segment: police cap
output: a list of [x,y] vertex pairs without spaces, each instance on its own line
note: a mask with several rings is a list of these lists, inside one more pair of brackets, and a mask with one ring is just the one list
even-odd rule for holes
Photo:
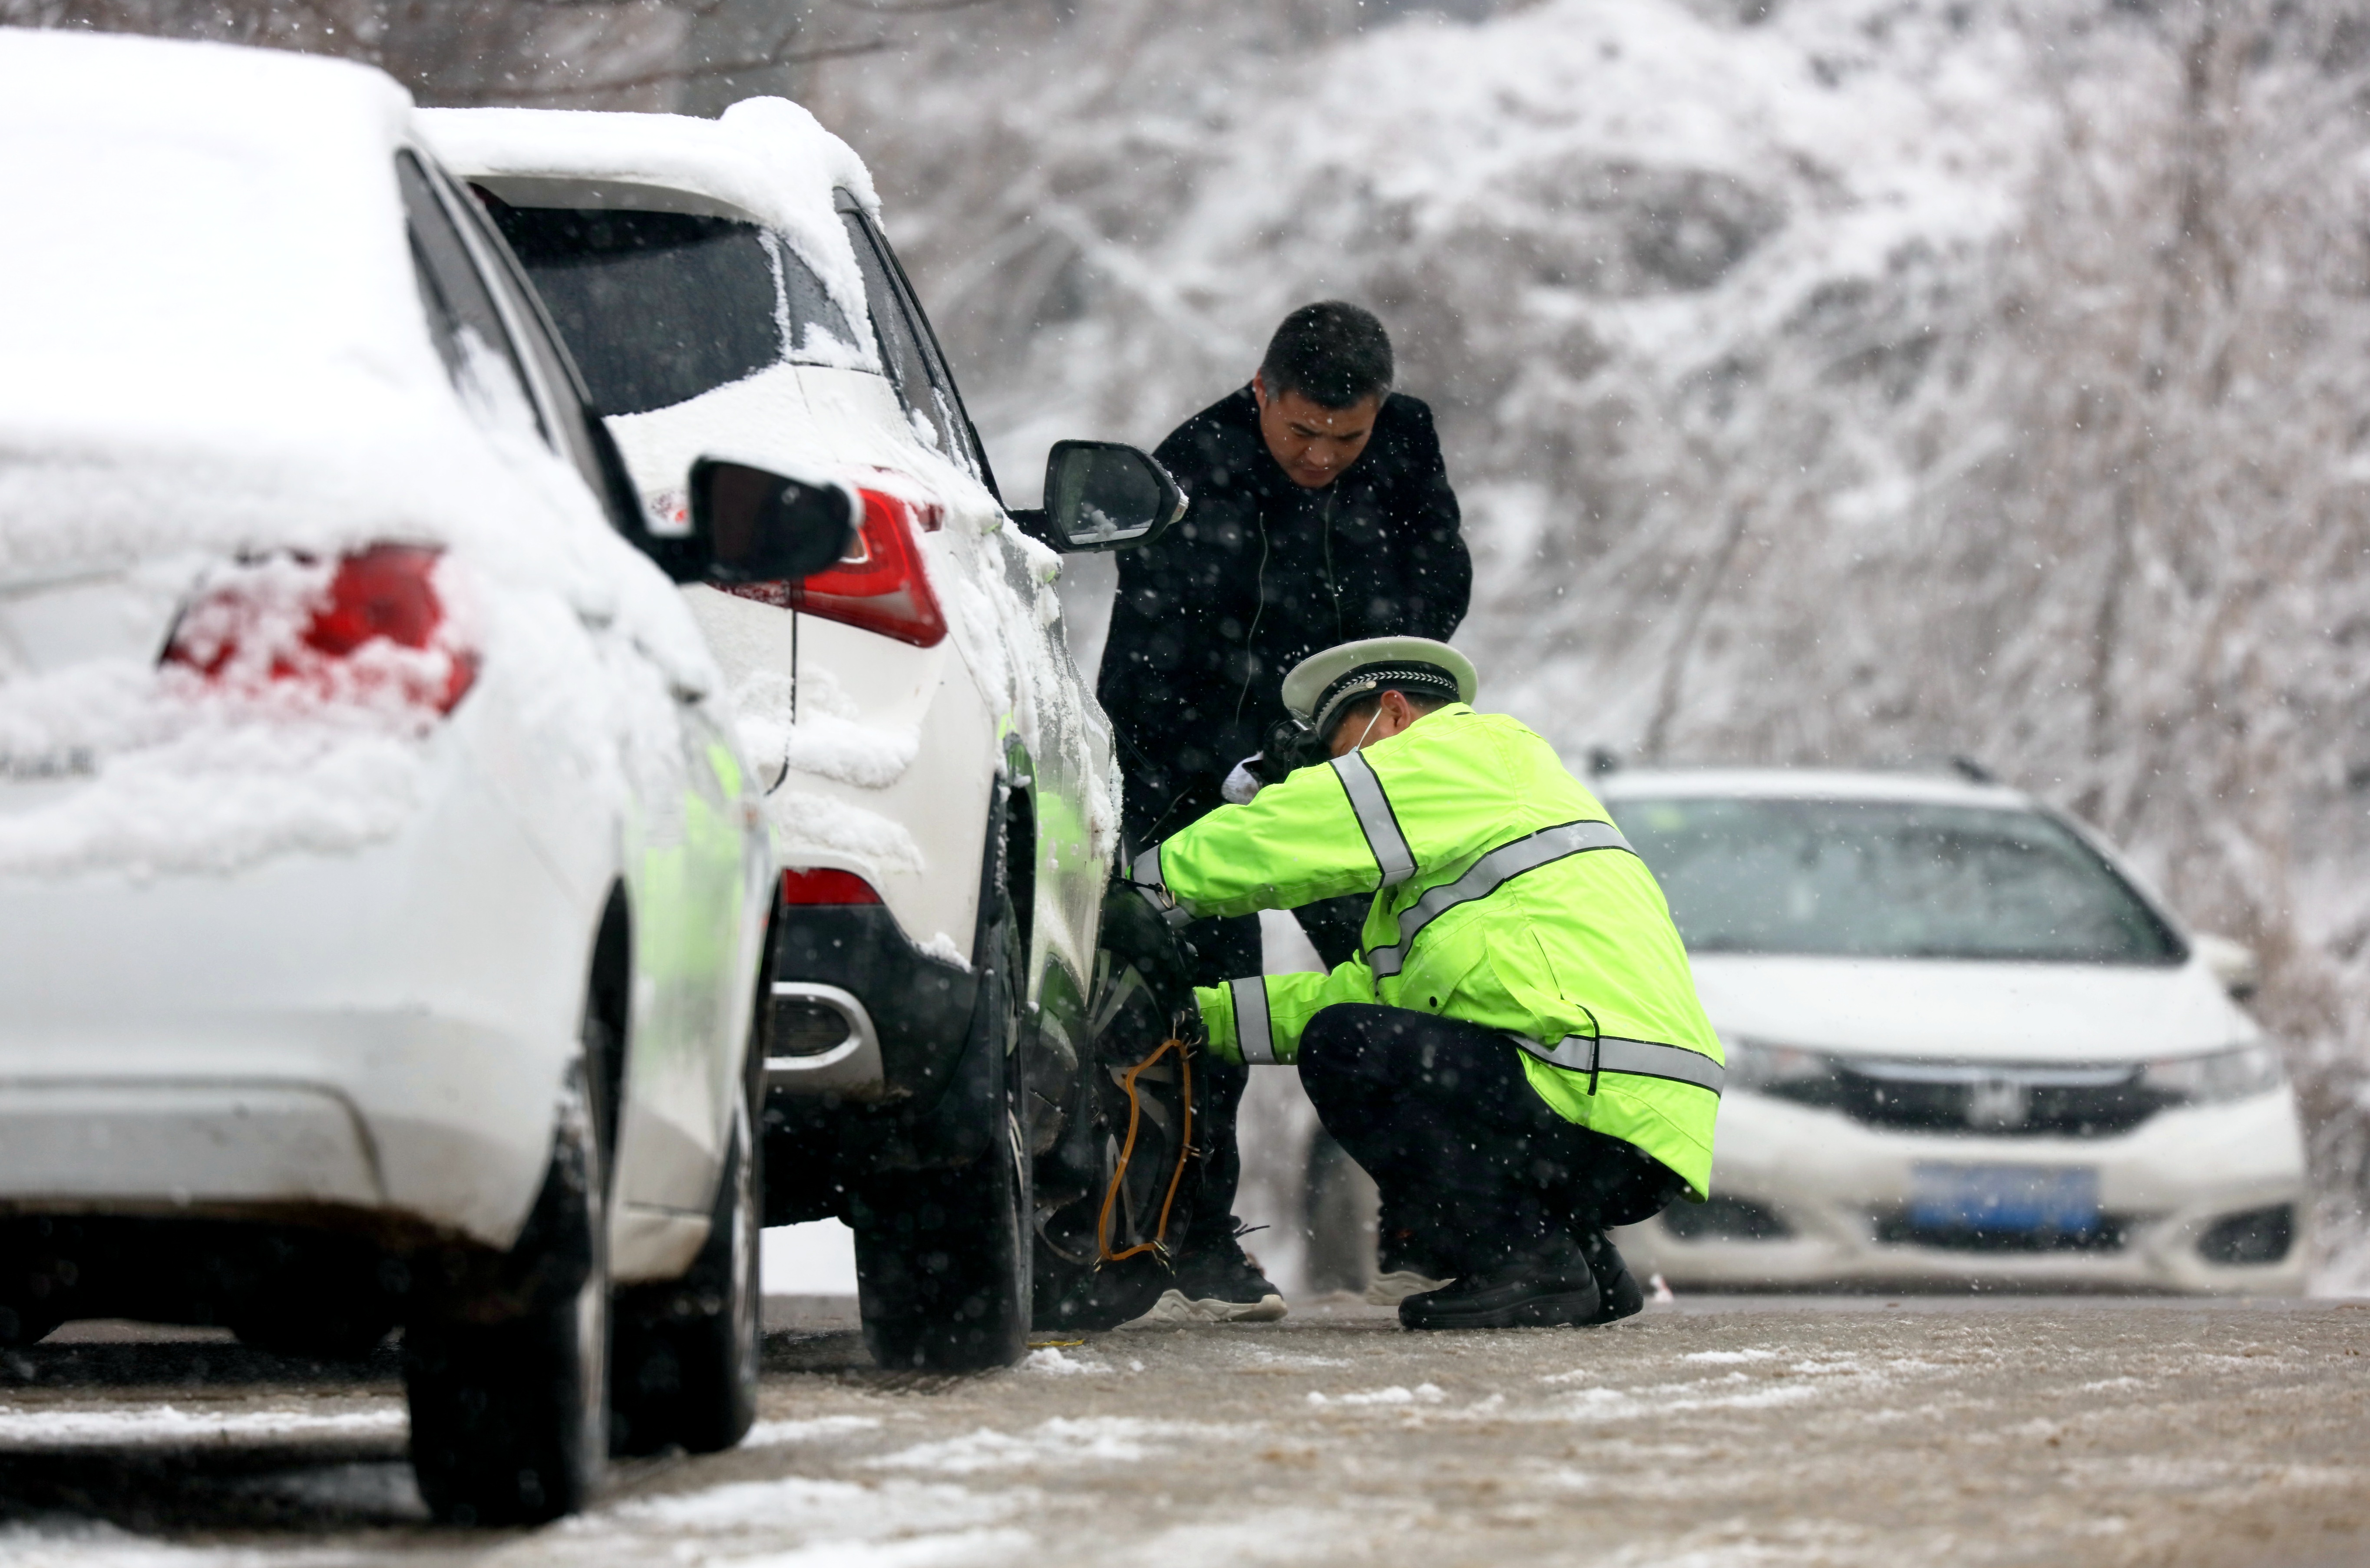
[[1467,656],[1444,643],[1410,635],[1364,639],[1337,646],[1303,660],[1285,676],[1281,692],[1286,707],[1322,738],[1342,706],[1364,695],[1390,688],[1446,702],[1472,702],[1478,692],[1478,674]]

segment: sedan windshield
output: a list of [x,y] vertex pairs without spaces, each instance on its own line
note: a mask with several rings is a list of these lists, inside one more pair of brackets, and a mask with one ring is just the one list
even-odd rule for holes
[[582,373],[595,406],[604,416],[636,414],[673,406],[793,357],[813,355],[843,361],[855,354],[855,334],[811,269],[772,233],[731,219],[645,211],[517,207],[489,198],[488,207],[538,291]]
[[1892,801],[1682,797],[1608,802],[1627,837],[1659,877],[1687,946],[1694,952],[2164,965],[2183,961],[2180,941],[2106,861],[2066,827],[2035,811]]

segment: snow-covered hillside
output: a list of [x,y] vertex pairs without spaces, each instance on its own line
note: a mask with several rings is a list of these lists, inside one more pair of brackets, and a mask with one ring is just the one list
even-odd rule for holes
[[1492,7],[1117,0],[1066,16],[1017,6],[972,13],[915,50],[829,66],[806,95],[865,152],[1012,489],[1029,490],[1046,442],[1074,433],[1150,441],[1248,374],[1271,325],[1294,303],[1339,293],[1380,310],[1401,343],[1404,386],[1436,406],[1482,567],[1463,641],[1484,665],[1488,694],[1566,746],[1678,760],[1933,761],[1965,753],[2082,812],[2131,847],[2194,921],[2260,944],[2272,972],[2264,1001],[2309,1082],[2331,1219],[2351,1226],[2364,1162],[2357,1096],[2370,999],[2370,732],[2368,311],[2362,17],[2351,5],[1938,0],[1559,0]]

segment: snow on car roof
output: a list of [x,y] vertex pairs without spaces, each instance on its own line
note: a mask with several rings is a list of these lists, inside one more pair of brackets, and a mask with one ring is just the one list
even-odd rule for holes
[[447,166],[465,176],[604,182],[692,192],[731,207],[782,235],[815,271],[851,322],[867,319],[862,280],[851,243],[834,208],[834,191],[844,189],[876,217],[880,206],[870,175],[856,153],[801,106],[781,97],[754,97],[734,104],[714,120],[670,114],[509,109],[461,109],[423,110],[420,119]]
[[[528,754],[602,803],[663,792],[645,776],[678,763],[678,693],[719,691],[712,658],[673,585],[615,531],[575,470],[545,441],[508,363],[480,345],[458,391],[431,338],[396,171],[416,112],[398,85],[373,68],[283,52],[123,37],[0,29],[0,584],[14,601],[86,590],[109,614],[73,651],[21,659],[0,645],[0,754],[67,759],[91,778],[44,806],[0,813],[0,876],[227,871],[282,853],[342,852],[389,838],[430,798],[428,752],[379,723],[328,711],[254,720],[270,696],[175,692],[156,657],[174,612],[216,567],[236,558],[323,557],[387,540],[446,547],[438,582],[486,671],[477,690],[533,692]],[[609,659],[591,627],[640,660]]]
[[352,63],[265,51],[121,37],[0,29],[0,211],[8,213],[9,243],[1,248],[0,377],[0,572],[143,555],[163,541],[235,547],[259,532],[283,544],[339,544],[328,520],[422,528],[451,509],[454,480],[417,458],[460,418],[460,406],[430,338],[408,248],[394,161],[413,113],[407,94],[384,74]]
[[1946,774],[1885,771],[1770,768],[1628,769],[1593,779],[1591,787],[1603,799],[1708,797],[1890,801],[1973,806],[2008,809],[2032,809],[2035,802],[2024,793],[2003,785],[1980,784]]
[[9,212],[10,244],[0,254],[0,287],[17,306],[0,316],[0,354],[10,365],[7,408],[88,393],[138,395],[141,381],[160,372],[219,385],[254,376],[330,372],[408,381],[441,377],[420,323],[390,159],[412,112],[407,94],[382,73],[342,62],[224,46],[0,29],[0,209]]

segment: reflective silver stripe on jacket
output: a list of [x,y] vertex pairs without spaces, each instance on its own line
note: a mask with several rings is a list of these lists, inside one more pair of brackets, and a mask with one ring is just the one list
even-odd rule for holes
[[1232,994],[1238,1046],[1245,1064],[1273,1065],[1278,1063],[1271,1031],[1263,978],[1233,979],[1227,982]]
[[1380,887],[1386,888],[1403,883],[1415,875],[1417,863],[1396,818],[1378,776],[1360,752],[1353,750],[1330,762],[1343,786],[1381,874]]
[[1135,885],[1166,892],[1160,862],[1160,844],[1156,842],[1137,855],[1132,863],[1129,871],[1129,880]]
[[1368,956],[1368,965],[1377,978],[1398,974],[1417,933],[1432,921],[1455,906],[1485,898],[1516,876],[1576,853],[1601,849],[1631,850],[1621,831],[1609,821],[1582,820],[1544,829],[1498,846],[1483,854],[1458,879],[1429,889],[1398,916],[1398,942],[1391,946],[1374,949]]
[[1653,1077],[1689,1084],[1720,1095],[1726,1070],[1704,1053],[1672,1045],[1613,1036],[1570,1036],[1551,1048],[1519,1034],[1508,1036],[1525,1052],[1559,1068],[1591,1075],[1591,1093],[1594,1093],[1594,1079],[1605,1074]]
[[1182,927],[1195,918],[1192,910],[1186,907],[1166,888],[1160,864],[1161,844],[1156,842],[1134,858],[1128,867],[1125,878],[1127,885],[1136,888],[1150,901],[1166,923],[1174,928]]

